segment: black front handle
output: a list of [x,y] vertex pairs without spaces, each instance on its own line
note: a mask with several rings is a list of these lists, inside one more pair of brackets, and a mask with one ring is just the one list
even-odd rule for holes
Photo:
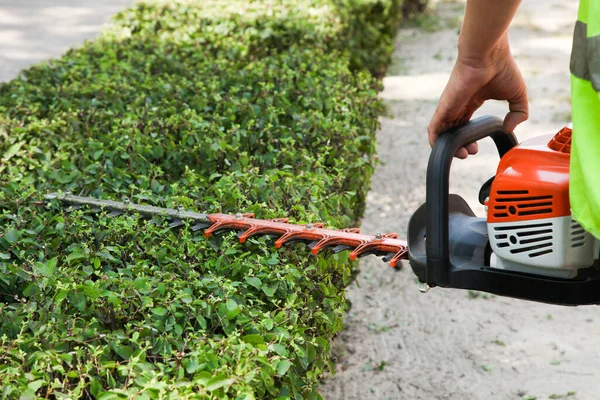
[[463,125],[444,132],[437,140],[432,150],[427,167],[426,196],[427,217],[426,230],[427,282],[430,286],[447,286],[449,282],[450,271],[449,238],[448,222],[449,218],[448,207],[450,167],[456,153],[460,148],[490,136],[495,142],[500,158],[519,143],[513,133],[507,134],[503,129],[503,119],[491,116],[485,116],[473,120]]

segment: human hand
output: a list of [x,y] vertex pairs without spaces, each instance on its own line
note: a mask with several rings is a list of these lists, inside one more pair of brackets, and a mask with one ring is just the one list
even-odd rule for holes
[[[506,133],[513,132],[517,125],[527,120],[529,111],[526,86],[521,73],[512,56],[506,39],[499,48],[486,59],[481,59],[459,55],[449,80],[442,94],[437,107],[428,127],[428,139],[432,147],[440,134],[449,129],[468,122],[476,110],[487,100],[491,99],[508,101],[509,111],[505,117],[503,127]],[[478,149],[477,143],[472,143],[458,150],[455,157],[462,159],[477,153]]]

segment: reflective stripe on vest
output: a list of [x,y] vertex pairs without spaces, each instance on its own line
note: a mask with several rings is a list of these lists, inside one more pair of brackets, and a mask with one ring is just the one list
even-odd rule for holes
[[600,93],[600,34],[589,38],[588,34],[587,24],[581,21],[577,21],[575,26],[570,64],[570,70],[573,75],[581,79],[591,82],[594,89]]

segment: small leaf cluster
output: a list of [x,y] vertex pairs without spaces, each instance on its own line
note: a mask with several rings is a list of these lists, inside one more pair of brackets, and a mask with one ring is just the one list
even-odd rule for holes
[[44,206],[42,199],[49,192],[69,190],[75,194],[207,212],[254,212],[258,218],[288,217],[295,223],[322,221],[338,229],[359,223],[375,161],[375,135],[382,106],[377,97],[401,6],[396,0],[295,0],[291,1],[193,0],[144,0],[114,17],[111,25],[101,36],[57,58],[29,68],[11,82],[0,85],[0,394],[1,398],[186,399],[319,399],[317,385],[322,372],[333,369],[329,358],[331,338],[341,330],[346,303],[344,291],[357,267],[343,254],[314,256],[294,245],[277,251],[267,238],[255,238],[240,246],[234,232],[209,239],[187,228],[171,229],[163,219],[144,220],[131,215],[112,218],[83,210],[68,212],[54,202]]

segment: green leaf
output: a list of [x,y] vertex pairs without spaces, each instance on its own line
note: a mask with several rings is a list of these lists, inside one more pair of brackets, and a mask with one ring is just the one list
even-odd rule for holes
[[121,357],[126,360],[128,360],[131,356],[133,354],[133,350],[129,346],[123,345],[116,345],[115,348],[115,352]]
[[202,371],[200,372],[194,376],[194,384],[197,384],[204,387],[208,384],[213,377],[211,373],[207,371]]
[[68,293],[68,291],[66,290],[61,290],[56,294],[54,298],[54,302],[57,304],[59,304],[67,297]]
[[96,379],[92,378],[90,378],[90,392],[94,397],[98,397],[102,389],[102,385]]
[[25,389],[20,395],[19,400],[32,400],[36,399],[36,395],[34,390],[30,389]]
[[274,323],[274,321],[273,320],[269,318],[264,321],[264,325],[267,330],[269,330],[273,329]]
[[143,292],[146,292],[143,290],[147,289],[149,279],[145,277],[139,277],[134,280],[134,286],[136,290]]
[[11,258],[11,254],[9,253],[4,253],[0,252],[0,259],[5,260],[9,260]]
[[247,343],[254,345],[258,345],[263,344],[265,343],[264,339],[261,335],[257,334],[249,334],[242,337],[242,340]]
[[24,297],[29,297],[31,296],[38,291],[38,285],[36,282],[32,282],[26,286],[22,293]]
[[5,162],[9,160],[15,155],[17,154],[17,153],[25,143],[26,142],[22,141],[14,144],[10,147],[8,149],[4,154],[3,159]]
[[39,263],[34,263],[33,267],[33,271],[36,275],[40,275],[49,278],[54,274],[54,270],[56,265],[56,258],[52,260],[50,260],[47,264]]
[[226,303],[227,309],[229,311],[237,310],[239,306],[238,307],[238,303],[234,300],[232,299],[228,299]]
[[256,400],[255,395],[252,393],[242,393],[237,396],[235,400]]
[[196,315],[196,319],[198,322],[200,326],[203,330],[206,330],[207,328],[207,322],[205,318],[201,315]]
[[262,291],[269,297],[273,297],[274,295],[274,291],[270,288],[266,286],[261,286]]
[[71,262],[83,259],[84,257],[85,259],[85,255],[79,251],[75,251],[67,256],[66,259],[67,263],[71,264]]
[[46,385],[46,382],[43,380],[35,380],[37,381],[33,381],[27,384],[27,388],[33,391],[33,392],[37,392],[41,387]]
[[228,319],[232,319],[236,317],[236,316],[240,314],[241,310],[238,305],[234,300],[230,299],[229,299],[226,304],[227,308],[228,311],[226,315]]
[[188,374],[192,374],[196,372],[198,370],[199,366],[198,358],[194,356],[193,356],[191,357],[190,357],[186,366],[186,371]]
[[246,277],[245,279],[249,284],[257,289],[260,289],[262,285],[262,283],[260,279],[256,277]]
[[289,356],[288,355],[288,352],[286,348],[282,345],[278,343],[276,343],[269,346],[269,349],[273,351],[280,356],[285,357]]
[[273,253],[271,257],[271,258],[268,259],[267,262],[268,265],[275,265],[279,264],[279,260],[277,254],[275,253]]
[[287,359],[283,359],[278,361],[276,369],[277,373],[277,375],[281,377],[285,375],[291,366],[291,362]]
[[166,315],[168,311],[163,307],[159,307],[152,308],[151,311],[154,315],[160,316],[164,316]]
[[214,391],[233,384],[234,382],[235,384],[235,379],[228,378],[224,375],[220,375],[211,379],[207,384],[206,389],[208,391]]
[[6,231],[3,237],[9,244],[13,244],[15,243],[19,240],[20,236],[20,232],[16,230],[12,229],[7,231]]
[[119,394],[112,392],[105,392],[103,393],[102,393],[98,396],[98,400],[113,400],[122,399],[122,398]]

